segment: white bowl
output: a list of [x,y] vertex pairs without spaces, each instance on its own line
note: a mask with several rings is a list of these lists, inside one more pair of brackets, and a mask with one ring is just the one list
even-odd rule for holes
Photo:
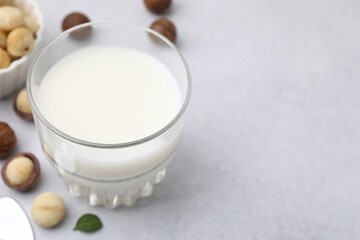
[[24,86],[26,79],[28,69],[35,55],[37,50],[39,49],[42,35],[43,25],[42,16],[40,12],[37,4],[32,0],[14,0],[14,5],[22,10],[26,15],[36,19],[39,25],[39,28],[36,33],[35,47],[32,52],[28,55],[22,57],[12,62],[10,66],[6,68],[0,70],[0,99],[6,97],[10,95],[17,90]]

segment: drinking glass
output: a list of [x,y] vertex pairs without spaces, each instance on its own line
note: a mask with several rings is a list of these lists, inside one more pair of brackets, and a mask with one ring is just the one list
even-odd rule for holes
[[[64,181],[71,195],[83,197],[92,205],[104,205],[109,208],[113,208],[119,205],[133,205],[138,198],[152,195],[153,186],[163,180],[166,174],[166,168],[175,155],[184,122],[184,117],[190,97],[191,89],[191,81],[188,66],[177,48],[167,39],[153,30],[137,25],[121,22],[90,22],[65,31],[58,36],[40,51],[29,70],[27,82],[27,88],[36,126],[40,139],[43,151],[46,157]],[[174,75],[181,94],[182,105],[175,117],[158,131],[150,135],[134,141],[112,144],[107,144],[85,141],[74,137],[63,132],[52,125],[38,108],[38,91],[41,83],[49,69],[66,56],[80,49],[95,45],[101,45],[135,49],[149,54],[161,61]],[[95,110],[93,114],[98,114]]]

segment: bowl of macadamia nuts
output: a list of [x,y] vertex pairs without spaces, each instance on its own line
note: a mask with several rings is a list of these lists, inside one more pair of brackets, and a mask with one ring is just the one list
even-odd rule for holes
[[26,78],[28,69],[35,54],[35,51],[39,48],[43,26],[41,14],[37,5],[33,0],[0,0],[0,99],[8,96],[25,85]]

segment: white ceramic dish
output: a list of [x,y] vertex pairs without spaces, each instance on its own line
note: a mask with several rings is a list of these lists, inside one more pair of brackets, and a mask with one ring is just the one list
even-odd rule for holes
[[37,20],[39,27],[38,31],[36,33],[36,37],[35,46],[33,50],[30,54],[23,57],[17,60],[13,61],[9,67],[4,69],[0,69],[0,99],[6,97],[10,95],[17,90],[24,86],[26,79],[28,69],[36,53],[39,49],[42,36],[43,25],[42,16],[40,12],[37,4],[32,0],[14,0],[14,5],[22,10],[27,15]]

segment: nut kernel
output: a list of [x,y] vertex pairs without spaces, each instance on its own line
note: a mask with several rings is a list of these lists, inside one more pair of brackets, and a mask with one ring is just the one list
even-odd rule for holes
[[13,5],[13,1],[11,0],[0,0],[0,6],[12,6]]
[[25,120],[32,121],[33,121],[33,116],[31,108],[30,103],[26,89],[25,88],[21,90],[20,90],[16,97],[15,98],[13,104],[13,108],[16,114],[21,118]]
[[55,226],[61,222],[64,217],[65,213],[65,208],[64,203],[61,197],[57,194],[53,192],[47,192],[41,194],[37,196],[32,205],[31,210],[31,214],[34,221],[38,225],[46,228],[50,228]]
[[2,6],[4,7],[0,7],[0,30],[6,31],[10,31],[16,28],[24,25],[24,16],[22,12],[22,11],[15,7],[9,6]]
[[34,42],[35,40],[32,33],[28,28],[24,27],[20,27],[11,31],[8,36],[7,41],[7,50],[10,55],[14,57],[21,57],[28,54],[33,50],[34,46]]
[[11,58],[10,56],[4,49],[0,48],[0,69],[7,68],[11,63]]
[[5,175],[9,182],[13,185],[19,185],[23,184],[27,181],[28,181],[30,177],[34,170],[34,165],[32,161],[28,158],[24,156],[20,156],[11,161],[8,165],[5,172]]
[[37,34],[36,33],[40,26],[39,25],[36,19],[33,18],[28,16],[25,16],[24,21],[25,19],[25,25],[33,34]]
[[7,186],[16,190],[24,192],[31,190],[35,186],[40,175],[40,165],[36,157],[32,153],[23,152],[16,155],[7,160],[4,164],[1,171],[1,175],[4,182]]
[[6,46],[6,40],[7,36],[4,32],[0,30],[0,48],[5,48]]

